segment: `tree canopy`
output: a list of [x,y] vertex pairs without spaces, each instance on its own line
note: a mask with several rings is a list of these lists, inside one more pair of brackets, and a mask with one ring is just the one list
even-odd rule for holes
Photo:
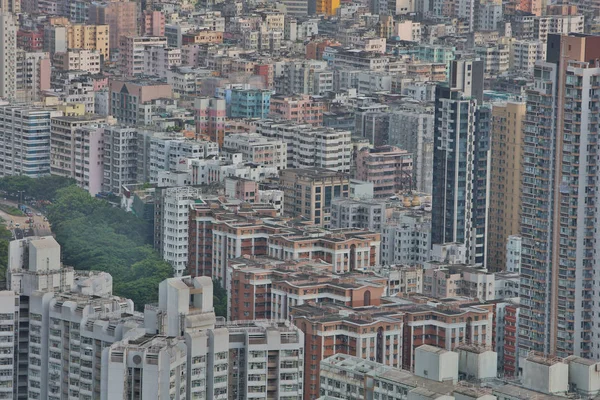
[[26,176],[9,176],[0,179],[0,190],[4,191],[10,196],[18,197],[22,191],[25,197],[31,197],[37,200],[47,200],[52,201],[56,196],[56,192],[62,188],[70,186],[74,184],[73,179],[56,176],[46,176],[34,179]]
[[53,204],[48,209],[47,216],[58,241],[61,245],[63,263],[80,270],[96,270],[108,272],[113,276],[114,293],[133,300],[139,309],[147,303],[157,302],[158,284],[172,275],[172,267],[157,254],[149,244],[152,239],[151,230],[148,223],[118,208],[111,207],[106,201],[91,197],[86,191],[75,186],[57,189]]

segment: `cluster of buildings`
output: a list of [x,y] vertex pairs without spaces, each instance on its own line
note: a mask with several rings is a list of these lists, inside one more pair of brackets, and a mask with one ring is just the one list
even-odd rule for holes
[[[49,236],[10,243],[5,291],[0,293],[0,398],[39,399],[245,399],[525,399],[595,398],[600,392],[600,283],[596,283],[600,112],[600,6],[597,0],[546,1],[542,0],[286,0],[264,3],[230,0],[132,1],[0,0],[0,177],[53,175],[71,178],[92,196],[103,197],[151,224],[153,247],[173,268],[173,277],[160,284],[158,305],[137,305],[112,293],[112,279],[107,273],[81,273],[61,264],[59,244]],[[227,318],[214,316],[213,282],[228,293]]]

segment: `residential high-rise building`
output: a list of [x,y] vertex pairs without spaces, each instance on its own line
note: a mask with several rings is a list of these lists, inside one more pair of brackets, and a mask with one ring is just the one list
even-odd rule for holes
[[81,117],[71,117],[63,116],[51,118],[50,151],[50,174],[75,179],[78,186],[88,191],[92,196],[102,191],[104,177],[103,138],[103,130],[106,125],[107,118],[92,114],[87,114]]
[[21,11],[21,0],[1,0],[0,3],[0,12],[4,13],[8,13],[16,15],[20,13]]
[[433,195],[432,202],[432,244],[441,244],[449,242],[458,242],[466,245],[468,264],[485,265],[486,251],[487,199],[487,179],[489,159],[489,130],[491,110],[481,104],[483,96],[483,61],[452,61],[449,85],[441,85],[436,88]]
[[407,104],[405,109],[390,111],[388,137],[388,144],[396,146],[413,154],[413,180],[416,190],[422,192],[430,194],[432,190],[433,166],[434,109],[430,106],[412,105]]
[[195,117],[196,127],[196,133],[201,136],[204,136],[217,143],[219,147],[223,146],[225,134],[225,130],[227,115],[227,107],[225,99],[211,98],[203,97],[194,99],[194,108],[196,113]]
[[521,212],[521,265],[519,331],[519,350],[521,356],[532,350],[561,357],[575,355],[599,360],[600,353],[595,344],[600,334],[599,297],[596,275],[596,216],[598,159],[595,153],[599,135],[598,112],[600,108],[600,67],[596,60],[600,58],[600,36],[550,34],[548,38],[546,62],[538,62],[535,68],[535,85],[527,93],[526,117],[524,122]]
[[0,176],[23,175],[33,177],[37,177],[50,174],[50,124],[51,118],[61,116],[62,112],[47,108],[7,105],[0,107],[0,117],[4,121],[0,126],[0,143],[2,144],[0,152]]
[[143,75],[148,69],[148,61],[145,56],[146,52],[150,51],[149,47],[167,47],[167,41],[166,37],[150,37],[128,36],[121,36],[119,44],[119,54],[121,71],[127,76]]
[[29,103],[41,100],[43,91],[50,89],[51,65],[49,53],[45,52],[29,52],[19,49],[16,53],[16,75],[17,79],[16,84],[16,97],[19,102]]
[[17,94],[17,59],[16,55],[17,51],[17,27],[13,15],[4,11],[0,13],[0,98],[7,99],[15,99]]
[[137,3],[132,1],[111,1],[107,2],[91,2],[88,9],[88,23],[95,25],[109,25],[109,49],[119,49],[120,38],[124,36],[138,35],[137,28],[138,18],[137,7]]
[[358,151],[356,162],[356,178],[363,181],[373,182],[374,188],[374,198],[388,198],[402,191],[413,190],[413,178],[412,174],[413,160],[413,155],[405,150],[390,145],[373,148],[366,147]]
[[198,188],[186,186],[160,189],[155,200],[155,238],[154,245],[165,261],[169,262],[173,268],[175,276],[182,276],[186,270],[188,261],[188,223],[190,206],[200,199],[202,191]]
[[284,192],[285,209],[287,213],[298,216],[302,216],[309,220],[313,221],[315,225],[328,226],[330,221],[331,203],[334,198],[343,197],[348,197],[350,180],[347,174],[337,172],[321,168],[294,169],[289,168],[281,171],[280,185]]
[[287,143],[279,139],[272,138],[268,138],[256,133],[240,133],[238,134],[231,134],[225,137],[223,148],[224,153],[241,153],[244,161],[263,164],[277,167],[278,171],[287,168]]
[[283,140],[287,145],[287,168],[307,168],[316,167],[341,172],[349,172],[351,167],[351,157],[352,151],[351,134],[350,130],[341,130],[329,128],[315,127],[309,124],[299,124],[286,121],[262,120],[256,122],[257,132],[264,136]]
[[137,134],[137,129],[132,127],[114,126],[108,126],[104,128],[103,137],[103,160],[104,170],[103,191],[113,192],[117,194],[121,192],[123,186],[137,183],[137,165],[138,157]]
[[73,49],[96,50],[103,57],[103,61],[110,61],[109,32],[109,25],[96,25],[70,24],[67,28],[67,41],[68,49]]
[[492,111],[492,121],[490,153],[490,177],[489,210],[487,236],[488,247],[487,268],[493,271],[504,270],[506,262],[506,245],[508,237],[519,233],[521,205],[521,185],[523,141],[522,131],[526,107],[525,102],[509,102],[500,104],[494,104]]

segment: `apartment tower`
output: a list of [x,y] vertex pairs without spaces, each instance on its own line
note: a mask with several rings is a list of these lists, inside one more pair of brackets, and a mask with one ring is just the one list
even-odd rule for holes
[[530,350],[561,357],[575,355],[595,359],[600,359],[600,351],[595,344],[600,336],[600,282],[596,278],[597,242],[598,162],[597,149],[599,137],[600,85],[600,36],[588,36],[580,34],[562,35],[550,34],[548,38],[547,59],[535,64],[535,86],[527,92],[527,109],[524,125],[524,134],[521,221],[522,250],[520,292],[519,352],[522,358]]
[[523,143],[522,131],[526,107],[525,102],[508,102],[494,105],[492,109],[492,123],[490,143],[490,156],[491,160],[490,179],[490,193],[488,227],[488,250],[487,265],[489,269],[496,271],[503,270],[506,263],[506,248],[508,236],[519,234],[521,201],[521,166]]
[[451,62],[451,75],[448,85],[439,85],[436,89],[436,95],[434,139],[434,168],[432,206],[432,245],[453,242],[464,243],[467,249],[467,263],[485,266],[486,251],[487,199],[487,178],[489,159],[489,130],[491,114],[490,108],[482,105],[483,93],[483,61],[459,61]]

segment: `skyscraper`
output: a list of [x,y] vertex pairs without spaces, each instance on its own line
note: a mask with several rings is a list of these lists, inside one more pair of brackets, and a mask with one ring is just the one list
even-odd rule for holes
[[492,270],[504,270],[506,262],[506,249],[508,236],[519,234],[520,221],[521,179],[521,166],[523,142],[522,133],[522,126],[525,115],[526,106],[525,102],[507,102],[495,104],[492,109],[492,123],[490,143],[490,183],[488,229],[488,248],[487,267]]
[[16,96],[16,85],[17,81],[16,72],[16,43],[17,29],[13,15],[6,12],[0,12],[0,88],[0,98],[9,99],[14,99]]
[[485,230],[487,221],[487,178],[489,159],[489,132],[491,113],[490,107],[482,105],[483,91],[483,61],[452,61],[450,79],[448,85],[439,85],[436,89],[435,126],[434,139],[434,167],[432,213],[432,244],[457,242],[466,244],[468,262],[485,266],[486,248]]
[[600,36],[573,34],[566,36],[551,34],[548,38],[547,57],[545,62],[538,62],[534,70],[535,86],[527,92],[527,109],[524,128],[521,228],[522,243],[521,298],[519,349],[521,356],[530,350],[560,356],[577,355],[588,358],[600,359],[600,350],[593,345],[600,337],[600,282],[595,278],[598,244],[596,246],[598,161],[597,151],[600,129],[600,66],[597,60],[600,56]]

